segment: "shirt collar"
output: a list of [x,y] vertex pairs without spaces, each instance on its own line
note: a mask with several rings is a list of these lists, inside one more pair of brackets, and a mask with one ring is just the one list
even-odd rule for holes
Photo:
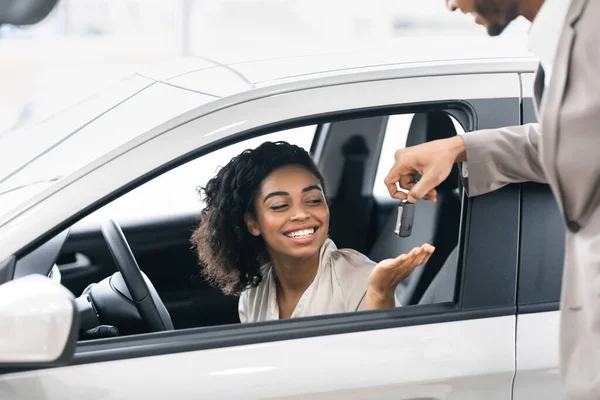
[[538,57],[546,75],[546,86],[550,78],[557,48],[560,36],[561,36],[567,12],[570,6],[571,0],[545,0],[543,4],[531,25],[528,36],[528,49]]

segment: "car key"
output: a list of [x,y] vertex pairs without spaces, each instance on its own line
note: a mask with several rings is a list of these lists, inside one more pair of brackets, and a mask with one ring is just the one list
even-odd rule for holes
[[409,237],[412,231],[412,228],[414,224],[415,204],[411,203],[406,200],[402,200],[398,208],[398,211],[396,225],[395,234],[400,237]]

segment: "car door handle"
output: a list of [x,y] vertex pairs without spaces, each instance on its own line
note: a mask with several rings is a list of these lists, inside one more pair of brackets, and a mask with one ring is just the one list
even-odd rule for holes
[[75,261],[70,263],[58,264],[58,269],[62,272],[78,269],[90,267],[91,263],[90,258],[84,254],[77,252],[73,254]]

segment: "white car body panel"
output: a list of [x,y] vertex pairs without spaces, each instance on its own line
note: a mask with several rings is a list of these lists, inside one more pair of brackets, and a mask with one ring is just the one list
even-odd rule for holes
[[518,315],[517,330],[517,371],[514,386],[514,400],[542,399],[547,400],[558,400],[563,399],[559,370],[559,337],[560,315],[559,311],[524,314]]
[[[220,97],[227,97],[251,89],[251,83],[243,78],[244,77],[225,67],[216,67],[205,69],[197,73],[190,73],[169,79],[166,83],[174,85],[178,87],[205,93]],[[198,74],[201,75],[201,79],[198,79]]]
[[175,59],[149,66],[138,72],[141,75],[157,81],[165,81],[194,71],[198,71],[218,66],[218,64],[212,61],[198,57],[180,57]]
[[[353,109],[437,100],[466,99],[497,97],[518,97],[521,92],[517,73],[493,74],[481,74],[422,77],[399,79],[381,79],[349,84],[338,84],[331,86],[320,84],[312,89],[294,89],[297,85],[291,84],[257,90],[214,101],[187,112],[133,139],[61,180],[51,187],[35,196],[20,207],[4,215],[0,223],[0,260],[8,257],[64,221],[132,181],[194,150],[244,131],[274,123],[300,117]],[[240,99],[252,94],[256,98],[252,101]]]
[[[511,72],[516,68],[520,70],[534,70],[536,63],[531,53],[514,54],[509,57],[484,57],[480,55],[473,57],[472,51],[465,54],[456,54],[457,49],[453,47],[454,57],[440,57],[440,54],[429,54],[425,57],[415,58],[414,54],[396,49],[382,50],[324,54],[311,54],[300,56],[258,59],[254,58],[247,60],[238,58],[214,60],[200,57],[185,57],[151,66],[142,70],[139,74],[153,80],[168,82],[183,76],[194,75],[199,83],[205,80],[203,74],[212,68],[227,68],[232,72],[231,79],[241,79],[255,85],[266,82],[277,85],[282,80],[293,79],[306,82],[316,76],[333,76],[352,73],[390,69],[397,70],[419,70],[428,75],[428,68],[433,67],[441,74],[446,75],[454,73],[470,73],[471,68],[479,69],[483,66],[488,69],[494,64],[497,72]],[[460,65],[460,71],[456,71],[455,65]]]
[[223,348],[41,370],[0,376],[0,398],[7,400],[26,398],[67,400],[87,398],[118,399],[133,398],[156,399],[196,399],[203,398],[226,399],[258,398],[373,399],[470,399],[503,400],[510,399],[514,367],[515,316],[501,317],[361,332]]
[[522,80],[523,96],[525,98],[533,98],[534,94],[534,90],[535,74],[533,73],[525,73],[521,75]]
[[64,287],[41,275],[32,274],[26,277],[8,282],[0,287],[0,363],[13,363],[50,362],[59,358],[66,347],[74,320],[74,306],[73,295]]
[[[134,76],[109,89],[101,96],[94,98],[83,104],[76,106],[74,110],[56,115],[44,124],[35,125],[30,130],[17,131],[0,137],[0,156],[3,160],[0,164],[0,179],[4,177],[13,170],[15,165],[20,166],[31,160],[31,154],[40,154],[83,127],[108,110],[153,84],[152,80],[138,76]],[[26,141],[21,140],[23,135],[27,135]],[[39,175],[34,179],[40,179]]]
[[34,163],[17,172],[7,180],[5,184],[12,185],[24,184],[40,177],[62,175],[68,175],[101,155],[110,153],[114,149],[162,123],[209,102],[213,100],[212,97],[186,90],[181,90],[158,82],[154,82],[131,98],[85,125],[61,143],[59,148],[44,153],[37,158]]

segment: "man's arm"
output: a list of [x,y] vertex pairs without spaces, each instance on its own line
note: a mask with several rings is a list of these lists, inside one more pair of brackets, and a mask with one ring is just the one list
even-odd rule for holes
[[461,168],[461,172],[467,183],[467,193],[471,196],[483,194],[500,188],[510,183],[529,181],[546,183],[546,176],[541,164],[539,155],[540,137],[540,125],[536,123],[498,129],[484,130],[462,134],[465,145],[466,167]]
[[[385,179],[385,183],[391,196],[398,199],[407,199],[412,202],[424,198],[435,202],[436,187],[447,178],[454,163],[466,163],[467,168],[463,168],[463,176],[467,178],[468,193],[472,196],[483,194],[511,183],[527,181],[546,182],[546,178],[539,159],[540,124],[528,124],[520,126],[472,132],[459,136],[430,142],[423,144],[398,150],[395,154],[395,163]],[[409,190],[408,195],[397,189],[397,182],[402,189]],[[419,182],[415,182],[416,175],[421,175]]]

